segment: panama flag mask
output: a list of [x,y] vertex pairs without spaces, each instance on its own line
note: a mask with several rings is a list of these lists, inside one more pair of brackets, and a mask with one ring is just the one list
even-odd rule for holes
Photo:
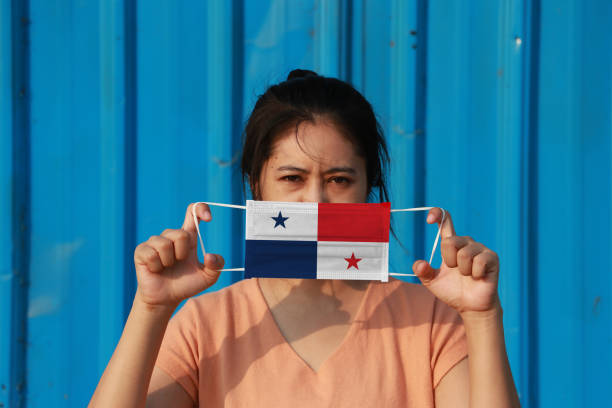
[[[274,278],[373,280],[388,281],[389,275],[415,276],[407,273],[388,273],[390,213],[402,211],[428,211],[431,207],[391,210],[390,203],[324,203],[256,201],[248,200],[246,206],[212,203],[204,204],[246,209],[245,268],[226,269],[222,271],[244,271],[245,278],[259,277]],[[195,212],[197,204],[192,207],[195,222],[203,255],[205,251]],[[429,260],[431,265],[440,234],[439,228]],[[443,209],[443,224],[445,213]]]

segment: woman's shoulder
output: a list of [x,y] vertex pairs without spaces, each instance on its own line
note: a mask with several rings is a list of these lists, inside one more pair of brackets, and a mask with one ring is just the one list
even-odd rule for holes
[[183,306],[172,319],[170,328],[174,330],[191,332],[197,339],[206,338],[209,346],[213,348],[222,343],[226,336],[235,333],[241,333],[260,322],[265,315],[267,306],[260,293],[258,285],[254,278],[240,281],[216,291],[202,294],[188,299]]
[[203,304],[230,301],[243,301],[253,296],[259,289],[256,279],[244,279],[231,284],[218,290],[204,293],[191,298],[190,301],[196,304]]

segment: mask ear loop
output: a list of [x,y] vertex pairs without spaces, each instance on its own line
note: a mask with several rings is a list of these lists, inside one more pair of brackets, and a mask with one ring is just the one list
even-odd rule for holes
[[[210,206],[216,206],[233,208],[238,209],[246,210],[246,206],[228,204],[208,202],[196,202],[192,207],[192,215],[199,239],[200,245],[202,251],[203,257],[207,254],[206,253],[199,227],[199,224],[196,213],[196,207],[200,204],[206,204]],[[223,272],[244,271],[246,268],[229,268],[225,269],[221,269],[220,271]]]
[[[443,208],[439,207],[442,212],[442,219],[439,225],[437,233],[432,250],[430,256],[429,263],[431,266],[435,252],[437,248],[441,232],[442,225],[443,225],[445,220],[446,212]],[[401,209],[391,209],[390,212],[406,212],[427,211],[432,209],[436,207],[417,207],[419,208]],[[390,276],[407,276],[416,277],[416,274],[398,273],[389,273]]]

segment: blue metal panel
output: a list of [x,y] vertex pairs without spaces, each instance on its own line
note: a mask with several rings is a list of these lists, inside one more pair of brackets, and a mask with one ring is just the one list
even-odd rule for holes
[[[232,106],[241,106],[241,101],[234,98],[241,93],[234,87],[240,87],[241,82],[235,80],[240,73],[230,68],[235,66],[235,55],[243,50],[234,46],[239,43],[232,38],[239,34],[241,30],[234,30],[234,23],[240,23],[239,19],[235,20],[232,13],[233,2],[208,2],[206,34],[207,44],[206,58],[207,78],[205,94],[207,96],[206,127],[204,137],[206,144],[204,160],[207,181],[203,190],[207,201],[232,203],[242,196],[239,181],[237,166],[240,156],[240,125],[234,121],[238,118],[232,111]],[[212,241],[210,247],[213,252],[223,254],[230,268],[234,265],[244,265],[244,260],[241,229],[245,213],[239,210],[216,211],[215,219],[205,230]],[[223,273],[216,285],[217,289],[241,279],[242,272]],[[237,234],[227,234],[228,228]]]
[[[451,211],[459,234],[469,234],[498,252],[502,262],[500,286],[509,356],[523,406],[592,406],[606,403],[612,366],[611,245],[612,217],[612,38],[608,33],[612,20],[612,3],[606,0],[466,2],[382,0],[151,1],[131,2],[120,0],[67,2],[0,0],[0,390],[0,403],[12,406],[83,406],[91,395],[120,334],[136,288],[131,257],[136,244],[165,229],[181,227],[188,202],[204,200],[243,203],[238,163],[243,123],[259,94],[298,67],[349,80],[371,101],[387,136],[392,160],[390,182],[393,206],[442,205]],[[202,226],[208,250],[223,254],[229,267],[243,267],[243,212],[214,208],[214,220]],[[394,216],[394,228],[403,245],[391,243],[391,270],[409,272],[413,259],[425,257],[434,233],[419,217]],[[242,278],[239,273],[225,273],[212,291]]]
[[[137,238],[139,242],[168,228],[181,228],[188,203],[199,201],[233,202],[242,196],[236,170],[240,137],[233,119],[231,107],[238,92],[233,92],[233,31],[232,4],[225,2],[161,2],[140,2],[137,10],[139,31],[138,42],[138,173],[137,189],[139,198],[137,208]],[[213,222],[201,227],[208,251],[223,254],[228,266],[243,266],[242,241],[225,232],[239,230],[243,214],[234,210],[213,208]],[[227,285],[241,278],[239,273],[223,273],[213,290]]]
[[135,287],[132,256],[135,245],[135,212],[136,192],[134,187],[136,162],[135,151],[134,85],[132,73],[134,68],[134,38],[133,34],[134,14],[132,7],[119,1],[100,2],[99,13],[99,29],[101,33],[99,43],[100,66],[99,81],[100,103],[99,107],[100,125],[99,153],[100,157],[100,167],[99,184],[101,200],[98,220],[99,230],[99,303],[97,307],[99,327],[98,372],[101,376],[121,334],[125,319],[131,306]]
[[497,72],[496,106],[497,110],[496,149],[494,153],[497,160],[495,172],[496,182],[495,194],[496,198],[496,206],[495,223],[497,227],[495,239],[495,249],[503,260],[499,286],[501,301],[504,308],[504,323],[508,354],[521,400],[525,404],[530,393],[529,368],[526,362],[530,361],[528,354],[529,320],[525,306],[528,290],[528,277],[526,273],[513,273],[513,271],[527,271],[527,245],[529,238],[527,233],[528,189],[523,177],[529,170],[527,161],[522,159],[528,154],[527,143],[529,135],[522,125],[526,111],[522,105],[529,106],[529,100],[524,97],[524,86],[523,67],[530,68],[527,56],[532,40],[524,28],[523,10],[526,2],[503,2],[498,11],[497,52],[498,65]]
[[542,2],[538,115],[539,116],[536,177],[538,181],[537,219],[537,283],[538,291],[537,312],[539,327],[537,350],[539,373],[538,399],[541,406],[567,405],[576,406],[598,406],[608,399],[607,391],[612,383],[609,373],[612,366],[612,333],[610,261],[610,180],[612,172],[610,161],[612,75],[612,38],[609,31],[612,18],[612,3],[567,1]]
[[346,27],[343,23],[343,16],[347,16],[346,1],[330,1],[326,2],[314,2],[315,13],[314,20],[315,56],[314,69],[324,75],[336,77],[344,77],[346,65],[346,56],[345,51],[347,42],[345,37],[346,35]]
[[29,197],[28,187],[29,169],[29,146],[28,123],[29,95],[28,72],[29,68],[28,51],[28,9],[25,3],[12,4],[8,1],[1,1],[0,6],[0,406],[24,407],[26,388],[25,367],[27,336],[26,314],[27,302],[28,275]]
[[529,382],[527,377],[526,340],[524,334],[529,326],[524,314],[526,281],[529,275],[523,260],[526,256],[525,236],[527,216],[524,198],[527,192],[522,180],[525,169],[522,119],[523,89],[523,2],[431,2],[428,11],[429,27],[427,73],[426,197],[428,203],[444,206],[451,211],[458,234],[471,236],[499,253],[502,267],[499,288],[503,306],[509,357],[522,402],[527,403]]
[[114,306],[100,302],[100,281],[104,282],[100,248],[108,255],[101,243],[104,232],[97,217],[108,220],[102,209],[102,201],[114,199],[101,195],[102,166],[105,146],[101,139],[102,118],[100,113],[104,102],[101,93],[100,38],[106,34],[99,24],[100,11],[96,3],[82,3],[77,7],[67,7],[47,1],[32,1],[30,5],[31,83],[32,90],[31,113],[31,246],[28,318],[28,406],[57,406],[68,403],[79,405],[86,400],[95,378],[77,373],[98,372],[98,341],[100,337],[98,317],[101,309]]
[[12,312],[14,303],[13,248],[13,189],[13,96],[12,77],[13,79],[12,32],[13,24],[11,4],[9,0],[3,0],[0,7],[0,155],[0,249],[0,313],[0,351],[0,402],[4,405],[14,401],[13,365],[12,356],[16,338],[13,333],[13,327],[14,317]]
[[[427,26],[425,4],[395,0],[390,3],[390,29],[388,40],[382,37],[381,42],[389,51],[390,75],[384,85],[389,88],[389,108],[386,135],[390,151],[391,167],[389,177],[393,208],[416,207],[427,205],[424,194],[425,102],[425,81],[427,34]],[[397,239],[392,239],[390,245],[390,271],[402,273],[412,273],[412,263],[417,259],[426,259],[424,236],[426,213],[399,213],[394,215],[393,226]],[[415,277],[411,281],[418,281]]]
[[290,4],[286,1],[272,0],[268,1],[247,1],[244,5],[244,32],[243,51],[244,57],[243,112],[242,119],[246,119],[256,100],[257,96],[264,92],[267,87],[286,78],[287,74],[294,68],[315,69],[314,39],[317,34],[315,30],[315,8],[314,1],[308,0],[295,1]]

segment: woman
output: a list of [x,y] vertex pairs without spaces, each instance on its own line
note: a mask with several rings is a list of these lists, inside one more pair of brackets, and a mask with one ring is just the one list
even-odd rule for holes
[[[519,405],[506,354],[497,285],[499,266],[496,254],[468,237],[456,237],[450,216],[446,216],[442,229],[442,267],[436,271],[425,261],[414,262],[413,269],[424,285],[407,284],[393,279],[390,283],[333,280],[247,279],[217,292],[190,299],[170,322],[170,317],[180,302],[213,285],[225,263],[220,255],[207,254],[202,265],[197,258],[196,227],[188,207],[182,229],[168,230],[139,245],[134,254],[138,285],[134,303],[120,341],[92,398],[91,406],[212,406],[317,406],[514,407]],[[336,79],[322,77],[310,71],[294,70],[286,81],[269,88],[258,100],[246,126],[242,170],[255,199],[273,201],[336,202],[365,202],[370,197],[383,201],[387,200],[384,172],[387,156],[384,140],[370,104],[351,86]],[[201,205],[196,208],[199,220],[212,221],[209,207]],[[442,222],[442,210],[435,208],[428,213],[427,223]]]

